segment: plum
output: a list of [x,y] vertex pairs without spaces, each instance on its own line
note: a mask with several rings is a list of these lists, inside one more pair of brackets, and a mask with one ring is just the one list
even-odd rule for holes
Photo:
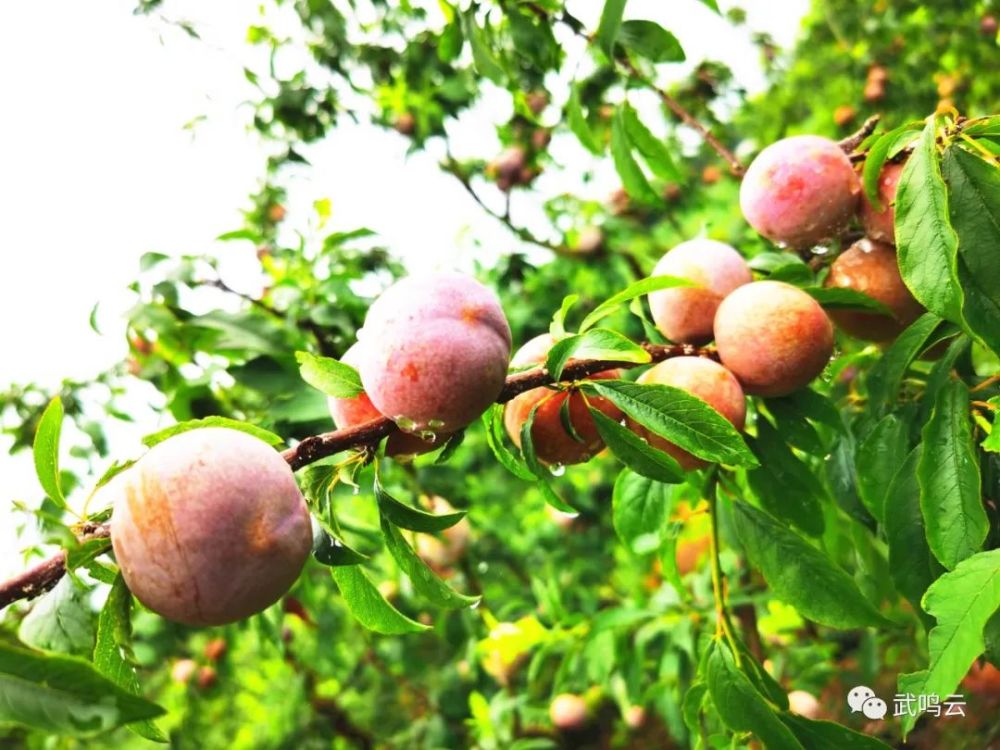
[[763,149],[746,171],[740,190],[740,205],[746,220],[762,235],[782,246],[804,249],[829,241],[845,228],[857,209],[861,188],[858,178],[848,157],[834,141],[814,135],[801,135],[780,140]]
[[[351,398],[341,398],[329,397],[328,402],[329,410],[335,425],[339,430],[359,425],[385,416],[375,408],[365,392],[360,394]],[[434,441],[422,440],[419,436],[399,431],[389,436],[386,445],[386,456],[407,456],[425,453],[437,447]],[[349,348],[341,358],[342,362],[356,368],[360,360],[360,347],[358,342]]]
[[[682,390],[700,399],[717,411],[739,430],[743,429],[746,413],[746,406],[744,392],[734,375],[715,361],[701,357],[686,356],[668,359],[655,365],[640,376],[637,382],[644,384],[655,384],[671,386]],[[662,437],[653,433],[630,418],[629,427],[653,446],[673,456],[685,471],[707,466],[705,462]]]
[[365,392],[377,410],[394,421],[404,431],[435,439],[460,429],[477,419],[498,396],[504,385],[511,346],[511,331],[496,294],[471,277],[453,271],[409,276],[392,285],[371,306],[359,336],[362,346],[358,367]]
[[568,731],[577,730],[584,726],[589,720],[589,708],[584,698],[578,695],[567,693],[556,695],[550,705],[550,718],[554,726],[561,731]]
[[[536,455],[544,464],[567,465],[585,462],[602,450],[604,445],[582,393],[558,392],[546,387],[539,387],[520,394],[505,405],[504,423],[509,436],[516,445],[521,446],[521,430],[534,407],[539,404],[531,429],[532,442]],[[556,341],[548,334],[542,334],[529,341],[514,355],[512,366],[521,367],[544,363],[548,352]],[[589,404],[616,421],[622,417],[621,411],[610,402],[600,397],[590,397]],[[574,438],[564,427],[560,412],[568,398],[569,422],[582,442]],[[591,379],[616,379],[621,376],[619,370],[610,370],[590,376]]]
[[865,195],[860,203],[859,218],[868,238],[886,243],[895,244],[894,229],[894,210],[893,206],[899,181],[904,167],[903,163],[887,163],[881,170],[878,181],[878,193],[881,204],[881,210],[876,210]]
[[728,244],[709,239],[694,239],[679,244],[666,253],[653,268],[652,276],[668,275],[687,279],[697,286],[670,288],[649,293],[650,310],[657,327],[669,340],[679,343],[704,343],[712,338],[714,317],[720,301],[737,287],[752,282],[751,271],[741,255]]
[[737,289],[720,304],[714,323],[715,341],[722,364],[732,372],[748,394],[770,397],[787,395],[808,384],[823,371],[833,351],[833,328],[830,320],[820,305],[807,293],[786,283],[775,281],[757,281]]
[[266,608],[279,599],[297,579],[312,548],[312,531],[308,510],[291,470],[281,455],[265,442],[242,431],[223,428],[203,428],[177,434],[154,446],[135,464],[99,491],[113,502],[111,531],[114,553],[128,587],[144,605],[168,619],[194,626],[219,625],[241,620]]
[[883,304],[891,310],[893,315],[889,316],[848,309],[831,310],[830,316],[839,328],[858,339],[885,343],[894,339],[924,312],[924,308],[912,295],[900,276],[896,252],[893,246],[863,238],[839,256],[832,265],[825,283],[827,287],[852,289],[863,293]]

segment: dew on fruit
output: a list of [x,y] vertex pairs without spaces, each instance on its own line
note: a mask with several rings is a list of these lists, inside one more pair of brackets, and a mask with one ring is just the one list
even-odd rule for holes
[[548,468],[552,475],[558,477],[564,475],[566,469],[564,465],[558,464],[554,464]]

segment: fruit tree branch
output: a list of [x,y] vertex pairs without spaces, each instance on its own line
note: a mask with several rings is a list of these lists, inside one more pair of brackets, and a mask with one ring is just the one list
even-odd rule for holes
[[[373,447],[384,438],[398,430],[397,424],[384,417],[360,425],[305,438],[295,446],[281,453],[294,472],[323,458],[353,448]],[[624,369],[636,367],[643,363],[588,359],[569,361],[557,382],[544,367],[512,374],[508,377],[495,403],[502,404],[529,390],[559,382],[572,382],[609,369]],[[0,584],[0,610],[15,601],[31,599],[51,590],[65,573],[65,551],[61,551],[51,558]],[[681,356],[696,356],[717,358],[714,350],[683,344],[664,344],[642,343],[642,347],[650,354],[650,364]],[[85,523],[80,530],[80,541],[111,537],[109,524]]]
[[864,140],[874,132],[880,120],[880,115],[876,114],[868,118],[856,132],[838,142],[838,144],[845,153],[851,154]]

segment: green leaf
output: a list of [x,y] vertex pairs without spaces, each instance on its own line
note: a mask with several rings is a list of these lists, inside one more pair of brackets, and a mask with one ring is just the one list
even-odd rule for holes
[[926,313],[904,330],[896,340],[875,364],[869,374],[868,384],[871,408],[874,416],[881,416],[895,401],[903,379],[911,363],[925,347],[941,322],[939,318],[931,313]]
[[482,416],[486,434],[487,443],[498,460],[510,473],[525,481],[535,481],[535,476],[518,455],[509,449],[505,443],[503,421],[504,405],[494,404]]
[[865,439],[859,444],[856,455],[857,483],[860,498],[870,513],[881,523],[886,523],[884,512],[885,498],[892,481],[909,452],[909,425],[897,415],[889,414],[880,420]]
[[142,438],[142,443],[148,447],[152,447],[178,434],[197,429],[216,427],[237,430],[251,435],[273,446],[279,446],[284,444],[284,440],[279,436],[267,430],[248,423],[220,416],[211,416],[205,418],[185,421],[148,435]]
[[992,115],[973,119],[966,122],[963,127],[963,132],[968,135],[973,136],[1000,136],[1000,115]]
[[61,508],[66,508],[66,501],[60,485],[59,448],[61,429],[64,413],[61,399],[57,396],[52,399],[44,411],[38,425],[33,444],[33,457],[37,477],[48,497]]
[[564,297],[559,309],[553,316],[549,329],[550,335],[557,340],[564,338],[567,332],[565,326],[566,317],[573,306],[579,301],[579,294],[571,294]]
[[626,337],[610,329],[594,328],[582,334],[563,339],[551,347],[546,360],[546,368],[555,380],[561,379],[563,369],[570,358],[607,360],[613,362],[629,362],[643,364],[651,361],[651,355],[643,348]]
[[900,145],[906,145],[917,137],[915,130],[921,130],[921,124],[907,123],[879,136],[871,146],[865,159],[863,170],[863,184],[866,195],[870,203],[878,210],[882,210],[878,184],[882,169],[886,161]]
[[[928,638],[930,661],[928,669],[899,676],[898,691],[904,694],[925,695],[936,694],[942,697],[953,694],[975,659],[985,651],[983,632],[988,620],[1000,607],[1000,549],[979,553],[960,562],[953,571],[943,575],[929,587],[923,598],[924,609],[937,620],[937,625],[931,631]],[[917,717],[903,714],[901,721],[904,739],[912,728]]]
[[923,518],[920,507],[920,491],[917,474],[922,446],[917,446],[906,456],[892,480],[885,495],[884,512],[884,525],[889,553],[889,570],[897,591],[909,600],[917,613],[926,621],[926,616],[921,607],[922,595],[943,570],[932,554],[928,545]]
[[684,481],[684,472],[675,459],[667,453],[652,446],[629,429],[597,409],[591,407],[590,411],[601,438],[616,457],[630,469],[643,476],[664,483],[679,483]]
[[840,309],[857,309],[883,315],[892,316],[892,311],[882,303],[863,293],[853,289],[825,287],[807,287],[803,289],[825,308]]
[[736,429],[724,417],[702,400],[680,389],[663,385],[645,385],[619,380],[588,381],[583,388],[609,400],[644,427],[698,457],[710,461],[750,467],[757,465],[757,461]]
[[356,565],[366,562],[369,558],[350,547],[338,536],[330,532],[324,528],[318,537],[313,550],[313,555],[318,562],[331,567]]
[[580,99],[579,87],[575,84],[571,89],[570,95],[567,105],[567,121],[571,131],[575,134],[582,145],[593,154],[598,155],[602,154],[604,150],[603,146],[594,133],[586,119]]
[[[93,654],[93,663],[96,670],[132,694],[140,695],[140,687],[136,669],[132,662],[131,647],[131,595],[120,573],[113,584],[98,620],[97,633]],[[152,741],[164,743],[169,740],[153,721],[147,719],[142,721],[129,724],[128,728],[140,736]]]
[[676,287],[686,287],[695,285],[691,280],[672,276],[662,275],[647,278],[634,282],[619,292],[610,297],[601,303],[582,320],[579,331],[584,332],[601,320],[611,314],[619,305],[636,298],[657,290]]
[[835,722],[813,720],[790,713],[781,713],[780,718],[807,750],[892,750],[890,746],[876,738],[856,731]]
[[854,580],[825,555],[773,517],[743,502],[734,503],[734,525],[750,560],[760,571],[777,598],[793,606],[802,616],[829,627],[843,629],[890,624],[862,594]]
[[897,190],[895,205],[896,244],[901,275],[914,296],[930,311],[945,319],[958,323],[962,322],[963,295],[957,268],[958,239],[949,219],[949,201],[937,154],[935,118],[931,117],[924,129],[920,142],[906,162]]
[[407,617],[388,603],[368,578],[360,566],[341,566],[331,568],[331,574],[338,587],[351,614],[366,628],[380,634],[393,635],[426,631],[429,627]]
[[476,23],[474,10],[471,9],[463,15],[466,36],[470,42],[474,65],[479,73],[499,86],[503,86],[506,78],[506,73],[489,45],[484,32]]
[[381,526],[387,548],[403,572],[410,578],[415,590],[432,603],[443,608],[461,608],[477,605],[481,597],[463,595],[455,591],[434,574],[432,570],[421,560],[407,543],[398,529],[383,516],[381,520]]
[[676,37],[657,23],[647,20],[629,20],[621,24],[618,37],[619,43],[627,49],[655,63],[682,62],[686,59],[683,49]]
[[811,469],[794,453],[783,438],[766,419],[757,419],[758,437],[749,440],[760,465],[747,473],[747,479],[755,495],[772,515],[791,522],[804,532],[812,536],[822,535],[824,528],[824,519],[820,502],[827,494],[822,484]]
[[738,668],[728,647],[715,641],[708,657],[706,667],[706,682],[713,702],[723,722],[732,730],[738,732],[752,732],[770,750],[805,750],[792,733],[780,720],[774,708],[755,688],[748,677]]
[[80,658],[31,650],[0,642],[0,723],[10,722],[40,730],[48,734],[91,735],[133,722],[154,718],[164,713],[162,708],[128,692],[102,676],[87,662]]
[[939,390],[931,416],[921,433],[924,445],[919,466],[920,502],[926,526],[929,546],[937,559],[948,569],[952,569],[961,561],[981,549],[989,530],[989,523],[980,492],[980,476],[973,439],[969,391],[961,381],[950,381]]
[[650,205],[658,205],[661,201],[660,197],[651,186],[646,176],[632,154],[632,144],[626,131],[623,116],[623,109],[619,108],[612,121],[611,136],[611,153],[616,170],[622,180],[623,187],[629,196],[642,203]]
[[699,0],[701,3],[716,13],[721,15],[721,11],[718,5],[717,0]]
[[664,143],[651,132],[640,120],[634,109],[626,103],[622,107],[624,125],[629,139],[643,156],[653,173],[662,179],[669,181],[678,182],[682,180],[683,176],[674,161]]
[[537,457],[533,444],[532,427],[538,409],[545,400],[541,400],[530,411],[527,419],[521,428],[521,451],[525,465],[531,473],[536,485],[548,503],[558,510],[568,513],[577,513],[578,511],[562,499],[552,488],[549,483],[550,476]]
[[397,526],[411,530],[428,533],[435,533],[451,527],[463,519],[467,513],[460,511],[436,515],[405,504],[397,500],[387,493],[382,485],[378,474],[376,474],[374,488],[380,514]]
[[332,358],[318,356],[304,351],[298,351],[295,355],[300,367],[300,373],[303,380],[310,385],[327,395],[342,399],[353,398],[363,393],[363,387],[357,371],[351,366]]
[[964,296],[962,312],[968,332],[995,353],[1000,354],[1000,283],[996,282],[998,250],[1000,246],[1000,169],[963,149],[953,146],[944,153],[943,174],[949,189],[949,203],[951,223],[958,235],[958,276]]
[[627,0],[605,0],[598,28],[595,37],[600,47],[605,53],[609,60],[613,60],[613,49],[622,23],[622,19]]
[[88,604],[90,591],[70,576],[66,576],[59,581],[53,589],[38,599],[31,610],[20,623],[17,636],[27,645],[44,650],[79,655],[89,655],[93,646],[94,636],[93,614]]
[[[623,543],[632,551],[636,551],[636,543],[644,537],[653,537],[656,544],[651,547],[655,549],[662,537],[674,502],[672,485],[657,481],[625,469],[618,476],[615,482],[612,498],[612,518],[615,531]],[[648,546],[640,541],[640,545],[648,550]]]

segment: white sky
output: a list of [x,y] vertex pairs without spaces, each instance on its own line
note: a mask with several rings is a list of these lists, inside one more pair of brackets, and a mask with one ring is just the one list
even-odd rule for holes
[[[166,2],[164,12],[171,19],[192,21],[203,38],[197,41],[160,19],[133,16],[134,0],[104,0],[94,3],[55,0],[45,3],[0,3],[0,234],[0,387],[31,381],[54,387],[64,377],[87,378],[121,360],[126,354],[123,313],[133,301],[125,287],[137,274],[139,256],[150,249],[166,253],[216,252],[226,257],[225,272],[234,284],[253,289],[253,248],[247,243],[213,243],[215,236],[241,226],[240,212],[262,171],[263,147],[247,128],[254,91],[241,74],[244,65],[262,71],[261,59],[245,43],[246,28],[257,19],[257,4],[232,0]],[[371,227],[387,246],[416,264],[466,262],[473,237],[487,247],[503,250],[516,245],[507,232],[479,209],[452,178],[439,172],[434,155],[406,155],[407,140],[374,127],[344,125],[309,155],[316,168],[295,182],[289,207],[293,216],[321,196],[332,199],[334,228]],[[631,0],[625,17],[657,19],[678,36],[692,62],[708,57],[729,63],[745,86],[759,90],[763,78],[747,28],[734,30],[695,0]],[[7,456],[7,443],[0,439],[0,576],[21,567],[10,500],[39,498],[29,455]],[[510,116],[506,96],[494,90],[475,111],[452,129],[458,152],[486,156],[497,146],[491,125]],[[769,3],[750,3],[749,28],[770,31],[782,45],[792,41],[809,0],[781,0]],[[137,437],[153,429],[148,416],[130,430],[116,426],[112,444],[127,455],[134,454]],[[543,176],[537,187],[544,192],[580,189],[569,172]],[[608,163],[586,192],[604,198],[619,184]],[[593,29],[602,4],[596,0],[577,0],[570,8]],[[528,196],[515,203],[515,215],[528,224],[538,219],[540,202]],[[564,159],[584,157],[570,137],[553,145]],[[101,337],[89,329],[88,314],[98,301]]]

